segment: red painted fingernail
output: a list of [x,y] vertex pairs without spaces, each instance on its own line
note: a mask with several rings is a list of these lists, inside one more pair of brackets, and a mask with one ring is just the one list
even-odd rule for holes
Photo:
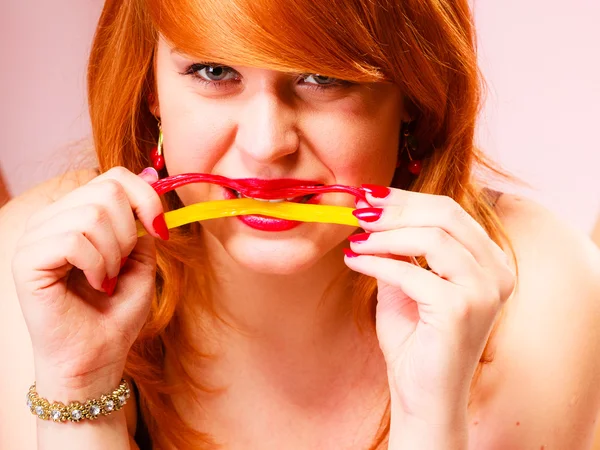
[[359,234],[351,235],[348,239],[350,242],[355,243],[362,243],[366,241],[370,237],[370,233],[361,233]]
[[360,256],[360,255],[354,252],[350,249],[348,248],[344,248],[343,250],[346,257],[352,258]]
[[383,211],[381,208],[364,208],[360,209],[357,209],[351,212],[353,215],[360,220],[371,223],[376,221],[380,219]]
[[169,239],[169,233],[165,220],[164,213],[162,213],[156,217],[153,222],[153,227],[156,233],[165,241]]
[[120,268],[122,268],[125,264],[127,261],[128,257],[124,257],[126,258],[122,258],[120,264]]
[[111,278],[113,279],[109,279],[106,276],[101,286],[104,291],[110,296],[112,296],[116,287],[117,281],[117,277]]
[[368,193],[375,198],[381,199],[385,198],[391,194],[391,190],[388,188],[383,186],[368,184],[362,184],[361,187]]

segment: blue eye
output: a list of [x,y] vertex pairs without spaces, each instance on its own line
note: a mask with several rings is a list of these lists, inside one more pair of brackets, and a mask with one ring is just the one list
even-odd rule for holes
[[214,65],[197,63],[190,66],[185,73],[191,75],[201,81],[208,82],[214,82],[216,83],[238,79],[239,75],[235,70],[229,67],[220,65]]
[[341,80],[334,78],[325,76],[318,74],[309,74],[304,76],[304,81],[306,82],[312,78],[314,81],[314,83],[308,83],[311,84],[316,84],[322,86],[330,85],[335,84],[340,84]]
[[[232,88],[242,82],[242,76],[234,69],[228,66],[207,62],[201,62],[189,65],[182,75],[191,76],[193,80],[200,83],[208,88],[221,90]],[[314,73],[306,73],[304,74],[298,74],[300,83],[311,89],[317,90],[326,89],[340,89],[351,86],[353,83],[343,80]]]

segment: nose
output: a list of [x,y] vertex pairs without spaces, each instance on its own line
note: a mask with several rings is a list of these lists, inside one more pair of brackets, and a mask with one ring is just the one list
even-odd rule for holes
[[262,91],[254,95],[243,107],[239,119],[236,140],[236,146],[245,157],[261,164],[271,163],[281,158],[296,152],[299,145],[299,134],[297,128],[297,115],[293,106],[283,98],[275,92]]

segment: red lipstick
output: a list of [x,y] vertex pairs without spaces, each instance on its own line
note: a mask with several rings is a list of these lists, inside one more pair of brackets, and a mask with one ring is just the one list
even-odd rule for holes
[[[208,183],[220,185],[225,199],[233,199],[244,196],[262,200],[290,199],[287,201],[311,204],[318,204],[324,193],[347,193],[353,195],[360,200],[366,201],[365,190],[351,186],[337,185],[325,185],[319,181],[295,179],[258,179],[254,178],[238,179],[232,179],[219,175],[199,173],[189,173],[172,176],[159,180],[151,185],[159,195],[160,195],[191,183]],[[303,222],[285,220],[258,215],[248,215],[244,216],[236,216],[241,221],[252,228],[264,231],[285,231],[300,226]]]
[[[262,231],[278,232],[291,230],[304,222],[286,220],[260,215],[245,215],[235,217],[249,227]],[[256,192],[259,194],[254,198],[266,199],[269,191],[264,189],[264,186],[268,186],[270,182],[279,187],[281,182],[287,183],[295,180],[250,180],[256,186],[260,184],[263,188],[259,189],[249,189],[245,191],[244,195],[251,197],[246,192]],[[294,197],[291,202],[300,202],[308,204],[318,204],[322,196],[320,195],[313,195],[305,201],[305,196]],[[225,200],[238,198],[234,189],[223,187],[223,195]],[[249,180],[242,180],[245,182]]]

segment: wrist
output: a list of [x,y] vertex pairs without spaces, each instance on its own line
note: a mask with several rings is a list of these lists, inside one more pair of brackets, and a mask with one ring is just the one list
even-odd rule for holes
[[388,381],[390,392],[391,408],[395,411],[397,416],[409,418],[427,423],[440,425],[445,423],[454,424],[458,419],[466,414],[470,393],[470,385],[466,384],[460,379],[453,382],[446,380],[444,387],[435,389],[422,387],[412,384],[408,387],[403,384],[403,390],[395,381],[393,375],[388,375]]
[[78,373],[62,370],[42,364],[35,364],[35,380],[37,392],[42,396],[52,400],[61,401],[81,400],[87,398],[94,398],[112,390],[119,385],[123,375],[124,367],[118,366],[106,367],[94,370],[87,373]]
[[434,408],[429,405],[412,405],[409,410],[398,398],[391,397],[391,416],[389,450],[419,449],[424,450],[466,450],[468,446],[468,419],[466,403],[460,402],[446,402],[438,401]]
[[389,450],[406,450],[410,449],[429,450],[467,450],[468,446],[468,433],[466,417],[462,418],[457,417],[450,421],[440,422],[432,421],[424,421],[413,416],[402,415],[398,418],[392,411],[389,444]]

